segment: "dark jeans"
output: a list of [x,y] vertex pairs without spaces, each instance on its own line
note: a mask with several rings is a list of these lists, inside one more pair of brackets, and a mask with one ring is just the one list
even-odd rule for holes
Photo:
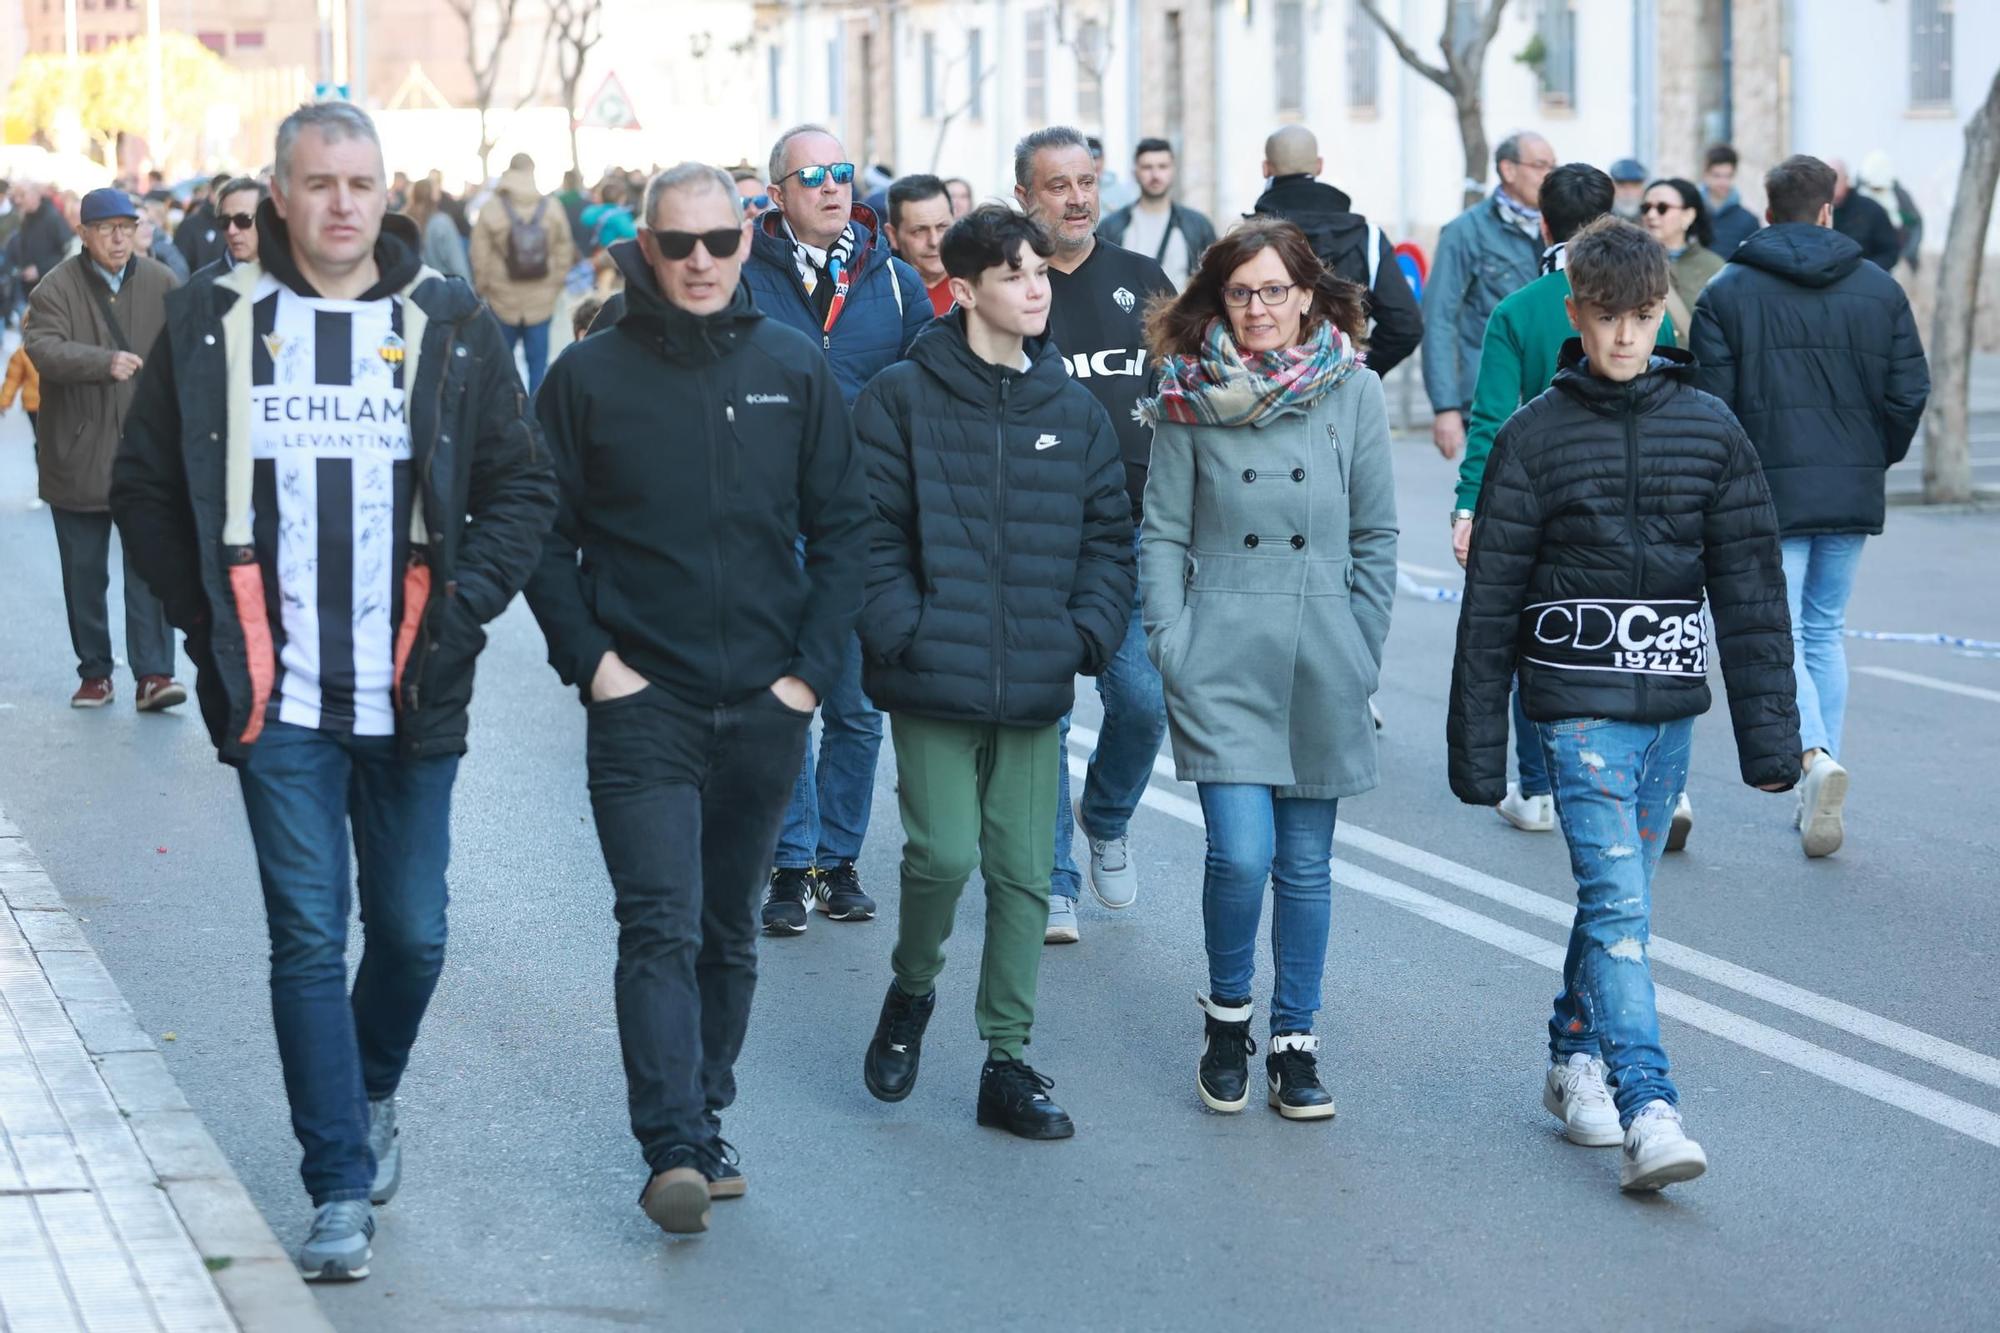
[[[107,602],[109,549],[113,526],[111,514],[68,510],[51,506],[70,632],[81,680],[110,679],[114,663]],[[126,557],[123,563],[126,651],[135,680],[150,675],[172,676],[176,659],[172,631],[163,608]]]
[[544,321],[537,324],[505,324],[501,326],[510,353],[516,346],[523,345],[527,372],[527,390],[531,396],[537,392],[545,375],[548,358],[550,322]]
[[[274,1020],[294,1129],[304,1152],[301,1175],[315,1205],[367,1197],[376,1167],[367,1145],[368,1103],[395,1092],[442,967],[445,948],[450,801],[459,758],[400,759],[394,737],[358,737],[270,721],[240,771],[245,808],[256,848],[271,940],[271,985]],[[351,824],[365,942],[351,997],[347,988],[346,949],[351,896],[348,845]]]
[[735,705],[697,706],[655,685],[632,695],[589,706],[587,730],[587,767],[591,799],[619,925],[616,1004],[632,1128],[650,1169],[659,1171],[672,1148],[705,1143],[720,1129],[720,1112],[735,1100],[733,1067],[745,1038],[756,977],[757,904],[803,751],[811,716],[790,710],[766,689]]
[[832,682],[819,710],[822,728],[817,758],[808,742],[783,822],[773,866],[792,869],[825,868],[860,857],[871,815],[884,716],[868,700],[862,685],[862,650],[858,636],[850,636],[840,675]]

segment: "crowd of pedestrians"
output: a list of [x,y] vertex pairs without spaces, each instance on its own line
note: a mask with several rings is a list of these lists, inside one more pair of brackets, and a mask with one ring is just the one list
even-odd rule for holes
[[[1717,657],[1746,784],[1794,798],[1804,855],[1828,856],[1844,838],[1842,618],[1865,537],[1883,529],[1883,473],[1908,450],[1929,386],[1907,299],[1890,275],[1913,226],[1831,163],[1793,157],[1767,174],[1765,226],[1742,207],[1729,148],[1710,150],[1700,180],[1566,162],[1536,133],[1501,140],[1495,189],[1444,228],[1419,301],[1384,229],[1357,210],[1303,125],[1271,134],[1254,211],[1222,226],[1176,199],[1174,144],[1142,139],[1115,209],[1102,144],[1067,126],[1035,130],[1015,147],[1011,201],[979,204],[963,178],[860,172],[836,133],[812,124],[785,131],[761,165],[685,164],[542,192],[525,154],[488,186],[389,176],[368,115],[337,101],[302,107],[281,125],[268,172],[207,182],[178,219],[118,187],[84,195],[72,224],[46,191],[16,188],[10,269],[33,293],[6,389],[39,415],[41,495],[53,512],[84,708],[112,700],[107,564],[114,523],[125,551],[126,643],[142,711],[184,703],[169,625],[182,631],[212,741],[238,773],[270,930],[274,1024],[314,1222],[297,1258],[311,1279],[366,1277],[375,1218],[402,1182],[396,1091],[444,961],[450,810],[484,626],[524,592],[556,673],[586,708],[584,771],[618,927],[614,996],[645,1215],[675,1235],[707,1230],[713,1201],[747,1195],[748,1169],[723,1132],[750,1017],[759,942],[878,916],[859,864],[887,718],[903,840],[881,1012],[858,1054],[867,1091],[887,1103],[914,1095],[928,1023],[964,995],[984,1047],[975,1118],[1031,1141],[1074,1134],[1049,1074],[1029,1064],[1042,951],[1080,939],[1079,900],[1126,911],[1141,895],[1131,824],[1164,739],[1203,811],[1205,980],[1188,1046],[1198,1103],[1222,1114],[1247,1107],[1265,891],[1273,967],[1263,1037],[1267,1104],[1289,1121],[1335,1115],[1316,1057],[1338,803],[1377,786],[1375,694],[1393,617],[1399,520],[1381,375],[1419,355],[1437,449],[1459,466],[1451,541],[1467,576],[1446,726],[1452,791],[1526,831],[1563,831],[1579,893],[1541,1097],[1573,1143],[1621,1147],[1620,1186],[1650,1191],[1703,1173],[1662,1046],[1647,957],[1653,869],[1692,829],[1688,755]],[[977,978],[945,964],[958,899],[977,870],[987,902]],[[1095,678],[1104,718],[1073,800],[1067,744],[1077,675]],[[352,987],[344,963],[352,894],[367,925]]]

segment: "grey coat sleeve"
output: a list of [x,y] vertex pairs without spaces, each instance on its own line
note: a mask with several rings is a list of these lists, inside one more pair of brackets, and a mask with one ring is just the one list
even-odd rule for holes
[[1465,383],[1460,362],[1459,315],[1473,278],[1474,270],[1468,250],[1469,228],[1449,223],[1441,234],[1436,255],[1424,288],[1421,316],[1425,335],[1422,340],[1421,363],[1426,390],[1434,411],[1463,410],[1470,405],[1472,385]]
[[1349,477],[1349,547],[1353,579],[1350,591],[1352,612],[1379,670],[1395,598],[1398,530],[1390,435],[1380,377],[1368,372],[1364,377]]
[[1140,595],[1149,656],[1158,667],[1163,636],[1184,612],[1186,595],[1185,571],[1193,524],[1194,474],[1192,427],[1163,421],[1155,428],[1144,496],[1145,521],[1142,526],[1139,565]]

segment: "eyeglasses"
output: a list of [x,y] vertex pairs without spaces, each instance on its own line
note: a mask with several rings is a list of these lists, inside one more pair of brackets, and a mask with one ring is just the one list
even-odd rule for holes
[[1253,296],[1257,297],[1266,308],[1272,308],[1283,302],[1291,292],[1296,289],[1296,284],[1281,284],[1273,283],[1257,288],[1241,286],[1224,286],[1221,291],[1221,298],[1226,306],[1239,309],[1248,307]]
[[829,174],[836,185],[846,185],[852,182],[856,169],[852,162],[840,162],[835,164],[806,166],[779,178],[774,185],[796,176],[802,186],[808,189],[821,189]]
[[1686,205],[1674,203],[1659,201],[1641,204],[1640,214],[1652,213],[1660,215],[1664,215],[1671,211],[1686,207]]
[[226,230],[249,231],[255,230],[255,215],[250,213],[235,213],[224,215],[221,220]]
[[127,239],[135,237],[138,224],[134,221],[120,221],[118,222],[102,222],[91,224],[91,230],[100,237]]
[[661,256],[668,260],[678,261],[688,259],[698,242],[712,257],[722,259],[734,256],[741,243],[743,234],[740,228],[725,228],[698,233],[652,229],[648,229]]

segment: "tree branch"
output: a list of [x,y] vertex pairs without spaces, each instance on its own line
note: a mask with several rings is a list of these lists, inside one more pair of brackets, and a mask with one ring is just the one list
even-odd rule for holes
[[[1375,0],[1357,0],[1361,7],[1393,45],[1403,62],[1455,98],[1458,94],[1455,72],[1427,63],[1381,12]],[[1497,0],[1496,10],[1505,1]],[[1448,47],[1449,31],[1447,26],[1446,42]]]

